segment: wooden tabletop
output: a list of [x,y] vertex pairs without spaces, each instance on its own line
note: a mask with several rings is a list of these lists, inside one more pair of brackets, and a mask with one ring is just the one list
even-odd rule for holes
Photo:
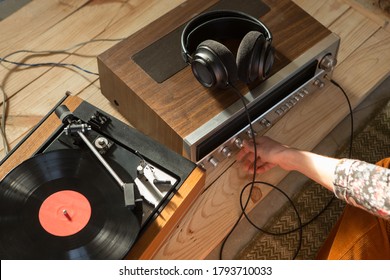
[[[98,76],[82,71],[72,65],[76,65],[90,72],[97,73],[97,56],[118,42],[100,40],[125,38],[161,16],[186,1],[181,0],[159,1],[139,1],[33,0],[24,7],[0,22],[0,58],[19,50],[43,51],[48,50],[64,50],[74,46],[68,53],[46,54],[36,54],[19,52],[6,59],[26,63],[59,62],[69,65],[62,67],[45,66],[39,67],[29,67],[17,66],[3,62],[0,68],[0,89],[4,91],[7,101],[6,133],[10,148],[14,147],[53,107],[68,91],[80,97],[123,121],[127,122],[109,103],[100,92]],[[337,65],[333,78],[344,87],[355,108],[379,84],[390,74],[390,37],[389,18],[382,14],[367,9],[352,0],[329,0],[325,1],[295,0],[294,2],[320,22],[341,37],[341,43]],[[238,194],[249,178],[241,172],[236,162],[219,178],[205,186],[205,190],[156,254],[155,258],[203,259],[224,239],[239,215]],[[318,94],[314,94],[295,107],[266,134],[286,144],[309,150],[316,146],[349,112],[343,95],[333,86],[327,86]],[[260,178],[271,183],[277,183],[287,174],[283,170],[276,169]],[[3,146],[0,144],[1,157],[5,156]],[[255,201],[249,207],[253,207],[259,201]],[[78,45],[91,40],[96,41]]]

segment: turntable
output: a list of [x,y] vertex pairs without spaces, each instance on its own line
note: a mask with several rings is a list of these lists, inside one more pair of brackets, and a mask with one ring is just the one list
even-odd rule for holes
[[0,259],[102,259],[151,258],[203,187],[204,175],[193,163],[112,117],[74,96],[66,96],[46,118],[1,162],[0,203]]

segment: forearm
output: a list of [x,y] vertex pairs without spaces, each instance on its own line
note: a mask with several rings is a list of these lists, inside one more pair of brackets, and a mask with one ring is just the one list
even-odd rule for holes
[[331,158],[315,154],[310,152],[293,149],[290,148],[285,150],[283,155],[280,156],[279,165],[281,167],[284,169],[297,171],[301,173],[320,184],[328,189],[333,192],[334,190],[333,184],[334,174],[335,168],[339,161],[338,159]]
[[378,166],[361,161],[344,159],[340,160],[319,155],[309,152],[292,149],[287,149],[284,153],[285,162],[279,165],[284,169],[297,171],[308,177],[335,193],[338,198],[343,200],[350,204],[357,206],[373,214],[389,219],[390,211],[390,170],[386,168]]
[[[356,205],[382,217],[390,218],[390,169],[358,160],[329,158],[310,152],[298,150],[281,144],[265,136],[257,138],[257,145],[256,153],[252,143],[244,142],[243,148],[238,155],[238,160],[242,162],[245,169],[249,172],[264,173],[278,165],[282,168],[289,171],[297,171],[335,193],[337,197],[346,201],[351,204]],[[256,167],[254,164],[255,153],[256,155]]]

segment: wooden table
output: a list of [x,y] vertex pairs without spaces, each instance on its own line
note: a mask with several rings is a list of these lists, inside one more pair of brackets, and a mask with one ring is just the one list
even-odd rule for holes
[[[32,0],[29,4],[0,22],[0,58],[17,50],[62,50],[92,39],[118,39],[127,37],[183,2],[183,0],[161,1],[94,1],[72,0],[55,1],[45,0]],[[331,0],[323,1],[295,0],[295,2],[320,22],[341,37],[341,45],[336,69],[333,78],[344,87],[355,108],[379,84],[390,74],[390,31],[387,17],[365,9],[351,0]],[[86,73],[75,68],[55,67],[46,67],[24,68],[4,63],[0,68],[0,85],[7,97],[7,138],[12,149],[68,91],[126,122],[100,93],[98,76]],[[207,184],[204,190],[154,257],[160,259],[203,259],[222,241],[240,214],[238,195],[241,189],[248,181],[249,177],[241,172],[236,162],[221,176],[216,180]],[[319,93],[311,96],[294,108],[266,134],[288,145],[310,150],[322,140],[324,136],[348,114],[348,108],[343,95],[333,86],[328,86]],[[7,59],[26,63],[57,62],[77,65],[92,72],[97,72],[96,56],[114,45],[116,41],[97,41],[69,50],[74,54],[62,53],[50,55],[38,55],[18,53]],[[258,178],[273,183],[278,183],[287,173],[278,168]],[[253,207],[259,201],[254,201],[249,207]]]

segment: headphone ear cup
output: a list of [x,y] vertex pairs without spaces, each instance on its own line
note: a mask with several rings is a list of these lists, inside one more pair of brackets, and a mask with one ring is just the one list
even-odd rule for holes
[[266,40],[264,36],[261,32],[255,31],[249,31],[244,37],[241,42],[237,51],[237,60],[238,76],[240,80],[248,84],[252,82],[262,75],[263,69],[263,64],[265,49]]
[[216,87],[225,88],[238,79],[236,62],[233,54],[225,45],[213,40],[207,40],[199,44],[193,56],[193,59],[191,63],[193,73],[201,84],[206,87]]

